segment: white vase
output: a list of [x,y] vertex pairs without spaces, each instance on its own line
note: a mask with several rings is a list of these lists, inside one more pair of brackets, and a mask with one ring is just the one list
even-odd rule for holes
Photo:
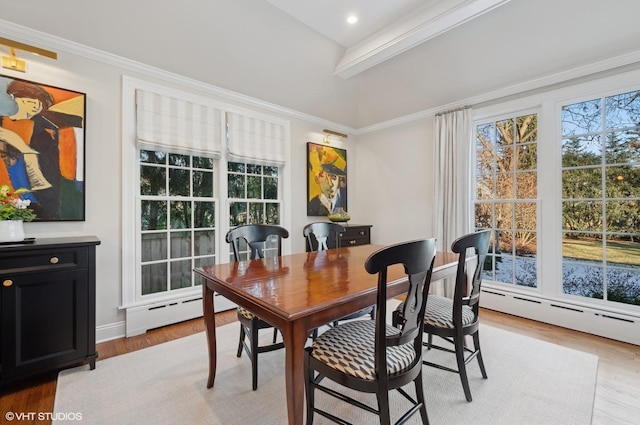
[[0,222],[0,242],[20,242],[24,240],[25,236],[23,222],[22,220],[4,220]]

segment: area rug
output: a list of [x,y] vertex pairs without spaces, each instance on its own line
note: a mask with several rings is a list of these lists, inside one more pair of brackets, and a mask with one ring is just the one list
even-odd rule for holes
[[[240,359],[235,356],[239,326],[235,323],[218,328],[218,370],[214,388],[206,389],[208,360],[205,333],[197,334],[98,362],[95,370],[90,371],[87,365],[63,371],[59,375],[55,399],[53,424],[118,425],[206,424],[211,425],[282,425],[287,423],[283,368],[284,364],[284,350],[259,355],[259,384],[257,392],[251,390],[250,362],[244,353]],[[428,367],[424,368],[424,380],[430,424],[519,425],[587,425],[591,423],[598,357],[482,324],[480,335],[488,379],[482,379],[475,359],[468,367],[473,402],[466,402],[458,375]],[[317,403],[345,417],[354,424],[377,423],[377,417],[319,394]],[[392,419],[397,420],[406,403],[395,391],[392,400]],[[455,361],[452,355],[432,350],[424,354],[432,359]],[[358,394],[359,398],[375,405],[375,396]],[[314,424],[327,424],[327,420],[317,415]],[[409,424],[421,424],[419,415],[414,415]]]

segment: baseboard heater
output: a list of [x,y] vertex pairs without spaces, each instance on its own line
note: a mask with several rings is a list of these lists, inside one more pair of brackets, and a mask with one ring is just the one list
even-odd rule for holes
[[551,307],[565,309],[565,310],[569,310],[581,313],[584,313],[584,310],[567,306],[555,304],[550,304]]
[[125,331],[127,337],[143,334],[148,330],[175,323],[196,318],[202,316],[202,295],[194,296],[141,306],[132,307],[126,309],[126,322]]
[[615,312],[604,311],[601,309],[575,305],[570,303],[513,293],[493,288],[482,289],[480,301],[481,307],[521,317],[592,334],[633,344],[640,345],[640,318],[634,316]]

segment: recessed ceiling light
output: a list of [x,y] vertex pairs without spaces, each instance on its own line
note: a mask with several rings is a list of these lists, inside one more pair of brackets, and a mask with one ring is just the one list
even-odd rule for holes
[[347,18],[347,22],[350,24],[355,24],[358,20],[357,16],[353,15],[352,15]]

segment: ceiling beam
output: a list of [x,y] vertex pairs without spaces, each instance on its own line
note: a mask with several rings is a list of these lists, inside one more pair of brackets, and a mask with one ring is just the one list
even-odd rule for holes
[[399,54],[427,41],[510,1],[511,0],[459,0],[453,4],[449,1],[439,1],[432,4],[427,8],[409,18],[405,18],[394,25],[377,33],[354,46],[347,49],[342,59],[334,70],[334,75],[338,75],[346,79],[354,76]]

